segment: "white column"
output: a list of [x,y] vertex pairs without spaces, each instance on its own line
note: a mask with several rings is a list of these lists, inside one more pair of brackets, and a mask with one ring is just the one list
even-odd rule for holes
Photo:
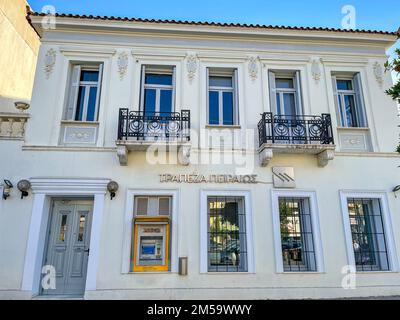
[[44,250],[44,246],[46,238],[46,228],[49,214],[46,208],[46,194],[35,194],[34,197],[32,212],[25,258],[24,269],[21,290],[26,291],[31,291],[33,295],[37,295],[39,292],[42,259]]
[[94,202],[92,224],[91,230],[90,245],[90,249],[88,263],[87,272],[86,287],[86,291],[92,290],[96,290],[97,276],[98,267],[99,261],[100,248],[101,230],[103,218],[105,198],[105,194],[94,194]]

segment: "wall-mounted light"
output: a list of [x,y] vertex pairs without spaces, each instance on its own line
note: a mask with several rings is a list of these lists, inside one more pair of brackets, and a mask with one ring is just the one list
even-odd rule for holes
[[28,191],[31,187],[31,183],[27,180],[21,180],[17,183],[17,187],[21,192],[21,199],[22,199],[26,196],[28,196]]
[[110,196],[111,200],[114,198],[119,187],[118,183],[114,181],[110,181],[107,185],[107,189],[110,193]]
[[400,185],[398,185],[394,187],[392,191],[393,192],[395,193],[395,197],[397,198],[396,192],[400,191]]
[[4,181],[5,185],[3,189],[3,199],[5,200],[10,196],[11,190],[13,187],[13,185],[10,180],[6,180],[6,178]]
[[22,112],[28,109],[29,109],[30,105],[29,104],[25,102],[18,101],[14,103],[16,109],[20,110]]

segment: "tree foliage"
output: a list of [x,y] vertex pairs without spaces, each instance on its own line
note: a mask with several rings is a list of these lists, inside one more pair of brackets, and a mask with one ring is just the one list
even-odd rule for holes
[[[396,57],[391,61],[387,61],[385,64],[386,71],[393,71],[400,75],[400,49],[396,49],[395,51]],[[390,88],[386,91],[387,94],[391,96],[394,100],[396,100],[400,101],[400,79],[398,79],[396,83]]]
[[[391,61],[386,61],[385,66],[386,71],[394,72],[399,76],[396,83],[390,88],[387,90],[385,92],[400,104],[400,50],[399,48],[395,50],[396,57]],[[397,147],[396,151],[400,154],[400,143]]]

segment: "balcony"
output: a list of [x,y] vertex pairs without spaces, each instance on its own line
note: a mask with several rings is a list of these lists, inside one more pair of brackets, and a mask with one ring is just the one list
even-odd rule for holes
[[303,115],[290,116],[274,115],[270,112],[264,112],[258,124],[260,162],[262,166],[267,166],[269,162],[272,158],[274,153],[303,153],[314,154],[318,156],[318,164],[322,167],[327,165],[329,160],[333,160],[335,148],[330,115],[326,114],[309,116]]
[[150,146],[162,146],[167,148],[176,147],[179,151],[179,156],[182,164],[187,165],[189,160],[190,146],[190,110],[181,110],[181,112],[156,112],[130,111],[126,108],[119,109],[118,134],[118,138],[116,142],[117,148],[117,152],[121,165],[127,165],[127,155],[130,150],[145,151]]

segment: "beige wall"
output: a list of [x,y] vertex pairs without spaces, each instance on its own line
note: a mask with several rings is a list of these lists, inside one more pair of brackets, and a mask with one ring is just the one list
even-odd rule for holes
[[40,42],[39,38],[26,19],[26,8],[27,4],[25,0],[0,0],[0,49],[1,53],[0,58],[0,112],[9,111],[14,111],[13,102],[17,100],[30,100],[31,96],[36,63]]

